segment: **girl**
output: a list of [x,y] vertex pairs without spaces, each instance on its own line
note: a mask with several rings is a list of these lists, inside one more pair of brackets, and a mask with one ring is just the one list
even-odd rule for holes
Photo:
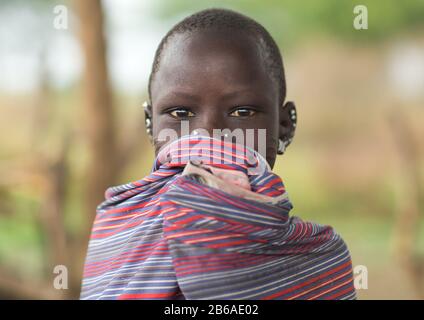
[[[282,154],[293,139],[296,127],[296,109],[293,102],[285,102],[286,86],[281,54],[274,40],[262,26],[248,17],[229,10],[210,9],[189,16],[169,31],[160,43],[155,56],[148,87],[150,103],[145,104],[146,128],[155,146],[156,158],[151,174],[143,179],[107,189],[105,201],[99,206],[94,224],[85,266],[81,299],[355,299],[350,255],[345,243],[331,227],[303,221],[288,214],[292,207],[281,179],[272,172],[277,154]],[[190,127],[188,136],[183,133],[182,124]],[[216,130],[224,134],[224,140],[217,137]]]

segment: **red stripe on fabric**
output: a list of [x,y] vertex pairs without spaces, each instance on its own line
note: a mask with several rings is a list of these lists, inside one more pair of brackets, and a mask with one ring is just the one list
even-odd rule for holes
[[266,296],[262,299],[267,300],[273,299],[291,292],[306,286],[319,280],[325,278],[325,277],[334,273],[352,264],[350,260],[343,264],[320,275],[312,278],[307,281],[304,282],[292,287],[284,289],[271,295]]
[[120,295],[118,299],[120,300],[133,299],[152,299],[169,298],[175,296],[177,296],[177,293],[173,292],[170,292],[166,293],[142,293],[128,294],[128,293]]

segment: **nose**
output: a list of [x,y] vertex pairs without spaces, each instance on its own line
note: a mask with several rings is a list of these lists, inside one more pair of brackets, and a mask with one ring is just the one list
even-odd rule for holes
[[[227,128],[226,121],[223,115],[218,110],[220,109],[217,107],[211,107],[204,108],[208,111],[206,112],[205,112],[197,119],[196,124],[196,129],[199,133],[204,130],[212,137],[213,135],[213,130],[216,129],[223,129]],[[201,129],[203,130],[198,130]]]

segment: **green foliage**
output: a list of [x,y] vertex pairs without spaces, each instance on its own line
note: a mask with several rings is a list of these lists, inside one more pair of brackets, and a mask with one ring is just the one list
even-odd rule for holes
[[[292,44],[307,36],[312,36],[318,33],[322,33],[348,41],[372,42],[377,41],[383,41],[394,36],[398,33],[424,29],[424,1],[416,0],[397,1],[393,0],[380,1],[370,0],[355,1],[351,0],[306,0],[302,1],[294,0],[270,0],[266,1],[238,0],[233,1],[223,0],[192,1],[186,0],[159,1],[156,10],[157,15],[164,19],[178,20],[187,15],[206,8],[219,7],[231,9],[241,12],[257,20],[267,28],[280,44]],[[356,30],[353,26],[354,14],[353,10],[356,5],[365,5],[368,9],[368,30]]]

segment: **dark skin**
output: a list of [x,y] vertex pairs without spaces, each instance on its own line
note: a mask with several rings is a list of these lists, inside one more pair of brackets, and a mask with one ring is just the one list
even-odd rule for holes
[[[261,49],[254,37],[241,33],[214,31],[199,31],[189,34],[176,34],[169,39],[163,51],[158,70],[151,83],[151,105],[147,110],[147,116],[152,118],[152,133],[156,155],[167,141],[157,142],[158,133],[164,128],[172,128],[180,135],[180,120],[189,120],[191,133],[194,129],[203,128],[212,136],[212,129],[266,129],[266,158],[271,168],[275,165],[279,138],[285,140],[294,136],[295,127],[290,118],[290,109],[296,108],[292,102],[280,104],[277,81],[269,76],[261,56]],[[255,150],[258,150],[257,131],[255,130]]]

